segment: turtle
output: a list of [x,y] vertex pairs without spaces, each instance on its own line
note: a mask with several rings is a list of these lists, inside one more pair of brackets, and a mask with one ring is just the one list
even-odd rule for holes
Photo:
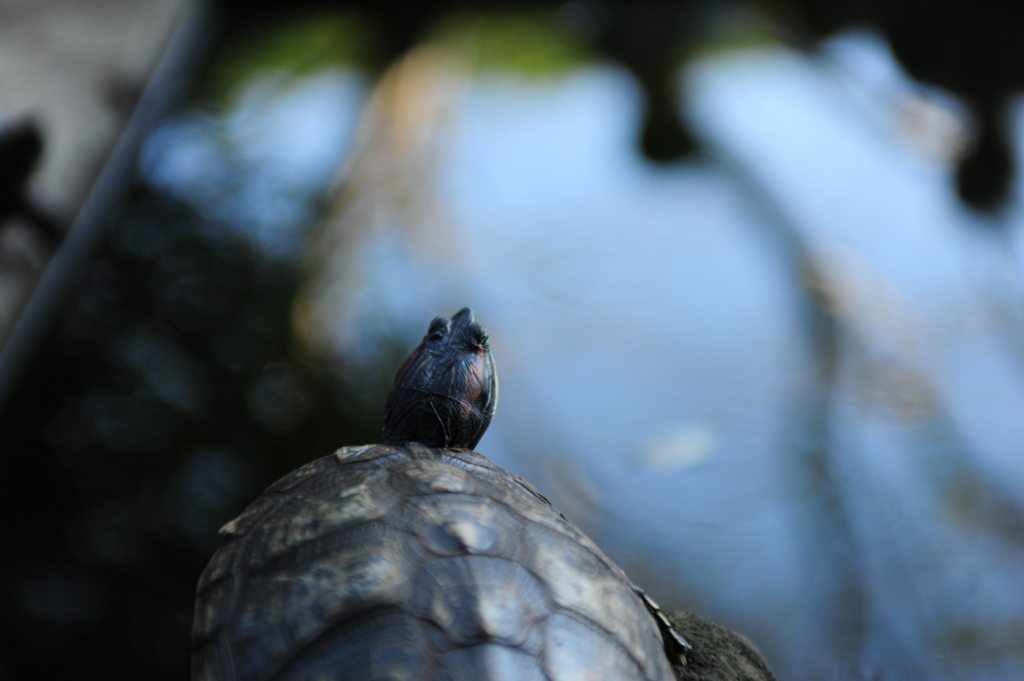
[[668,681],[674,678],[669,656],[678,665],[687,644],[657,607],[595,543],[561,514],[531,485],[473,450],[494,416],[499,385],[487,334],[468,307],[449,318],[435,317],[420,343],[399,368],[385,406],[381,444],[344,447],[283,477],[220,530],[221,541],[198,582],[191,638],[192,678],[196,681],[400,680],[477,681]]

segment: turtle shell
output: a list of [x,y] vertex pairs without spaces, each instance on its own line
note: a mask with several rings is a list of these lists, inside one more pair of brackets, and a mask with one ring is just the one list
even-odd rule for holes
[[500,681],[636,680],[667,681],[672,677],[657,624],[623,572],[531,486],[469,449],[432,449],[414,443],[346,448],[306,465],[279,481],[221,530],[223,539],[199,581],[192,638],[192,673],[195,680],[291,681],[301,679]]

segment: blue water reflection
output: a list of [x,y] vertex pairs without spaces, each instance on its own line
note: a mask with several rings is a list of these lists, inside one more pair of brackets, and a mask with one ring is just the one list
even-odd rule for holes
[[349,149],[366,88],[365,77],[353,70],[331,69],[298,79],[285,72],[262,72],[245,84],[227,113],[219,116],[194,110],[169,121],[147,139],[140,160],[142,174],[150,184],[192,204],[207,217],[221,220],[229,231],[249,238],[269,257],[295,257],[301,247],[307,228],[315,213],[313,199],[323,193]]

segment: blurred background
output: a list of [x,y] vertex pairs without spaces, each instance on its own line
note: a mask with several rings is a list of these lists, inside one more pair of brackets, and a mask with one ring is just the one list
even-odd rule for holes
[[191,2],[187,0],[4,0],[0,19],[0,679],[187,679],[187,638],[195,582],[217,542],[216,531],[277,477],[340,446],[379,441],[382,406],[394,371],[434,317],[470,304],[489,331],[501,379],[500,407],[479,451],[535,484],[663,605],[694,610],[753,639],[781,679],[1024,679],[1024,181],[1015,170],[1024,147],[1018,86],[1024,85],[1024,19],[1009,3],[944,0],[585,0],[504,4],[477,2]]

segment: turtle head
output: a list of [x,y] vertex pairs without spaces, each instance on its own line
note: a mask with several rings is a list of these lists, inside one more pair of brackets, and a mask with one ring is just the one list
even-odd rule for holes
[[475,320],[471,308],[464,308],[452,318],[438,317],[432,321],[424,338],[398,370],[385,407],[383,431],[383,443],[388,444],[416,442],[433,447],[474,448],[490,423],[496,407],[498,389],[496,372],[486,333]]

